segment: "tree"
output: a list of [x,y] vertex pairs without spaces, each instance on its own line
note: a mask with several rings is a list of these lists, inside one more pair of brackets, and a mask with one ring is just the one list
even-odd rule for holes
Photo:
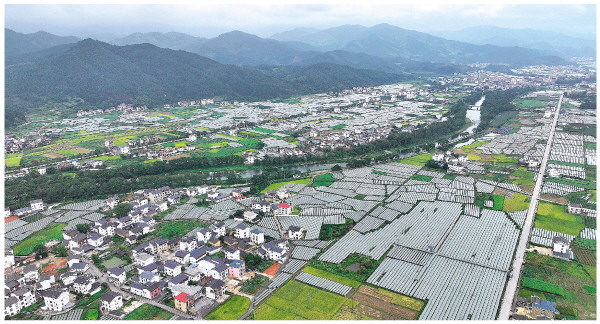
[[259,256],[255,254],[248,253],[244,258],[247,268],[252,269],[257,269],[264,260]]
[[118,204],[113,210],[113,213],[117,216],[122,217],[127,215],[133,208],[130,204],[126,203],[120,203],[122,204]]
[[244,211],[239,209],[237,210],[232,214],[230,218],[243,218],[244,212]]
[[57,244],[59,245],[54,246],[52,250],[52,251],[56,256],[61,257],[67,257],[68,253],[68,249],[63,245],[61,244]]
[[339,165],[338,164],[334,165],[331,169],[331,171],[342,171],[342,167]]
[[91,228],[90,224],[86,223],[82,223],[84,224],[77,224],[76,227],[77,230],[82,233],[88,233],[91,229]]
[[42,243],[34,248],[35,255],[35,259],[38,260],[44,258],[48,256],[48,250]]

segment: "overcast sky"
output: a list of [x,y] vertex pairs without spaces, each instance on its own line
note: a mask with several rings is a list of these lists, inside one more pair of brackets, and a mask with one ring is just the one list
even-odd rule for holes
[[467,27],[482,25],[491,25],[510,28],[526,28],[555,31],[574,36],[595,38],[596,10],[595,5],[525,5],[491,4],[486,5],[429,3],[420,5],[392,4],[315,4],[293,5],[262,2],[253,4],[131,5],[5,5],[5,26],[19,32],[30,33],[42,30],[63,36],[72,35],[81,37],[106,33],[124,35],[136,32],[181,32],[203,37],[213,37],[228,31],[239,30],[264,37],[297,27],[327,28],[348,24],[360,24],[368,27],[380,23],[387,23],[400,27],[426,32],[461,29]]

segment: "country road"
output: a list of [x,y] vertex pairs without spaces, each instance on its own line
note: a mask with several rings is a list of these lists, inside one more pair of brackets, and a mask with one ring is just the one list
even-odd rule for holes
[[543,158],[537,177],[534,189],[531,197],[531,201],[523,228],[521,234],[513,263],[512,270],[513,276],[507,282],[498,317],[499,320],[508,320],[511,314],[513,303],[520,277],[528,241],[532,230],[534,218],[539,201],[539,197],[550,152],[563,98],[563,95],[561,95],[556,109],[554,118],[545,150]]
[[111,283],[108,279],[108,274],[101,272],[93,263],[86,259],[82,260],[87,263],[94,274],[98,277],[98,281],[102,283],[107,283],[109,287],[112,291],[117,292],[125,296],[137,299],[141,301],[155,306],[187,319],[196,320],[201,320],[201,317],[194,317],[190,314],[184,313],[176,309],[149,299],[144,298],[140,296],[132,294],[128,292],[122,290],[118,287]]

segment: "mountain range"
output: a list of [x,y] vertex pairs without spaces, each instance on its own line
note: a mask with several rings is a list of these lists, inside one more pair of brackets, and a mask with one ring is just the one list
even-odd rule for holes
[[38,61],[11,65],[6,67],[5,79],[6,109],[16,116],[14,120],[22,120],[20,114],[49,102],[61,102],[73,97],[82,98],[89,107],[111,105],[122,102],[131,102],[136,104],[157,105],[192,99],[220,97],[230,100],[259,100],[319,92],[334,91],[356,86],[368,86],[405,80],[406,76],[376,71],[355,69],[350,67],[328,63],[277,71],[266,69],[260,70],[232,65],[226,65],[190,52],[161,48],[147,43],[123,46],[117,46],[90,39],[86,39],[52,55],[48,55]]
[[258,100],[388,83],[407,79],[405,72],[453,73],[470,69],[466,63],[490,62],[503,67],[537,64],[566,64],[565,60],[541,50],[515,46],[477,45],[383,24],[371,27],[349,25],[322,30],[303,28],[276,34],[269,38],[263,38],[240,31],[233,31],[208,39],[180,33],[137,33],[115,39],[108,43],[90,39],[58,36],[43,32],[25,35],[6,28],[5,82],[7,115],[21,121],[27,109],[37,107],[49,102],[60,102],[73,97],[84,99],[86,106],[105,106],[120,102],[128,102],[152,105],[206,97],[221,97],[234,100]]
[[518,46],[540,50],[552,55],[556,55],[565,58],[581,56],[595,57],[596,47],[595,35],[591,35],[588,39],[577,37],[568,36],[563,34],[547,31],[528,29],[518,29],[504,28],[493,26],[476,26],[454,31],[442,31],[435,33],[439,36],[449,39],[481,45],[486,44],[501,46]]

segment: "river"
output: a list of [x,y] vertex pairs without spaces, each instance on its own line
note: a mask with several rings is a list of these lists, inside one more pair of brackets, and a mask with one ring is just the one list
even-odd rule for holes
[[[479,124],[480,124],[481,112],[480,110],[474,110],[470,109],[468,110],[467,111],[466,116],[473,124],[465,130],[470,134],[471,135],[472,135]],[[468,141],[457,144],[455,147],[456,148],[473,143],[476,140],[472,139],[469,139]],[[485,96],[482,96],[474,105],[479,107],[480,108],[485,99]]]

